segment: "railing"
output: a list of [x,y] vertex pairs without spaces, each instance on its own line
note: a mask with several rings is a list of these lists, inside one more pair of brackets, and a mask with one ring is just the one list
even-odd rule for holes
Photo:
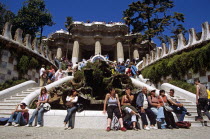
[[52,57],[52,53],[47,46],[44,47],[42,43],[39,47],[38,44],[38,40],[35,38],[32,42],[31,37],[31,35],[27,34],[26,34],[25,38],[22,38],[23,31],[22,30],[18,28],[15,33],[14,39],[13,39],[11,31],[12,27],[12,24],[8,22],[7,22],[4,27],[4,29],[2,35],[0,35],[0,42],[2,42],[6,47],[10,47],[16,50],[16,49],[21,51],[25,51],[30,54],[28,55],[33,55],[37,57],[35,58],[41,59],[47,62],[48,62],[56,67],[56,66]]
[[[138,68],[141,70],[150,65],[156,62],[157,61],[169,56],[173,55],[190,48],[195,47],[202,43],[210,40],[210,28],[208,22],[206,22],[202,24],[202,33],[200,38],[197,37],[195,29],[193,28],[189,30],[189,36],[188,43],[185,42],[185,38],[184,38],[183,34],[180,34],[176,37],[178,37],[178,42],[177,46],[174,45],[174,41],[171,37],[169,44],[170,42],[169,47],[165,46],[167,45],[163,43],[162,46],[163,47],[157,47],[155,51],[151,51],[150,54],[146,54],[146,57],[143,57],[143,61],[139,66]],[[169,48],[169,50],[166,49]]]

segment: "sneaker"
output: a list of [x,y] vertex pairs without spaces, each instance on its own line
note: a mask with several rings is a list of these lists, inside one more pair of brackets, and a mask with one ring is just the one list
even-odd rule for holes
[[133,127],[134,132],[135,131],[137,131],[139,130],[135,127]]
[[147,126],[143,129],[145,130],[149,130],[151,129]]
[[72,128],[70,127],[68,127],[68,130],[72,130]]
[[171,129],[172,129],[174,128],[170,125],[166,128]]
[[110,127],[107,127],[106,131],[108,132],[112,129]]
[[38,124],[36,127],[38,127],[36,128],[42,127],[42,126]]
[[14,127],[19,127],[20,125],[19,124],[15,124]]
[[155,129],[153,130],[159,129],[155,126],[150,126],[150,129]]
[[7,126],[12,126],[12,123],[6,123],[4,126],[6,127]]
[[123,126],[120,130],[125,132],[127,129],[124,127]]
[[27,125],[24,126],[26,127],[32,127],[32,125],[31,124],[27,124]]
[[187,116],[191,116],[192,114],[188,112],[186,114]]

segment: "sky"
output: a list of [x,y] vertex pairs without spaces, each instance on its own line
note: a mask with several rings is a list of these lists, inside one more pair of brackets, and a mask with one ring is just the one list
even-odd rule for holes
[[[86,22],[87,20],[94,21],[100,21],[111,22],[109,21],[117,22],[121,22],[123,15],[123,11],[127,9],[129,4],[137,0],[45,0],[46,7],[50,12],[53,16],[53,20],[56,24],[51,27],[45,27],[43,35],[48,36],[48,34],[55,32],[56,30],[65,29],[64,24],[67,16],[72,16],[75,21],[82,21]],[[185,21],[184,26],[187,30],[194,27],[196,31],[199,32],[201,31],[201,23],[208,21],[210,24],[210,0],[174,0],[175,7],[170,12],[179,12],[185,14]],[[1,0],[7,7],[7,9],[13,11],[11,12],[17,13],[22,6],[22,3],[26,0]]]

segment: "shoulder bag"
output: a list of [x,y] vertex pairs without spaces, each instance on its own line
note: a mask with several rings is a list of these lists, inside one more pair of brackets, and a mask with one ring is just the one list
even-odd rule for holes
[[173,112],[173,109],[167,104],[169,103],[164,103],[164,102],[161,96],[160,97],[164,105],[162,106],[164,107],[166,111],[171,112]]

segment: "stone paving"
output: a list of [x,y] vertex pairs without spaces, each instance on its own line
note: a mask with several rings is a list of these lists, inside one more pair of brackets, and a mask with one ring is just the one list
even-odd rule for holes
[[124,139],[122,138],[130,139],[162,139],[192,139],[203,138],[205,139],[210,138],[210,127],[193,127],[190,129],[176,129],[156,130],[144,131],[146,130],[132,131],[123,132],[121,131],[113,131],[107,132],[104,130],[86,129],[82,129],[64,130],[64,128],[43,127],[39,128],[31,127],[8,127],[0,126],[0,139],[17,139],[21,138],[34,139],[65,139],[69,138],[76,139],[110,139],[108,138],[117,139]]

